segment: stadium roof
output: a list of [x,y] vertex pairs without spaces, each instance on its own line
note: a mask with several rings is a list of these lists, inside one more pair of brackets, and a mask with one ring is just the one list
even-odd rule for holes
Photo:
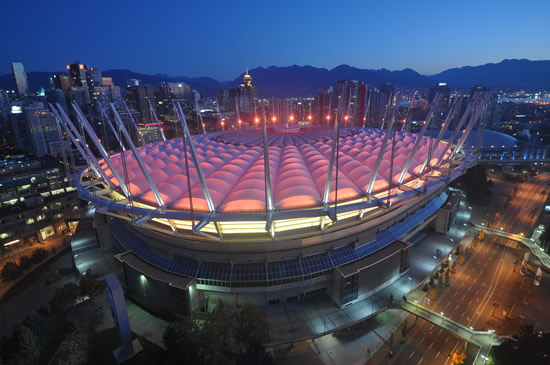
[[[257,129],[242,130],[195,135],[193,141],[210,196],[217,212],[241,212],[262,211],[266,209],[266,189],[262,132]],[[332,130],[328,128],[269,129],[269,160],[274,206],[275,210],[300,209],[321,205],[326,184],[331,153]],[[167,208],[178,210],[208,211],[208,207],[191,154],[185,154],[182,138],[176,138],[139,147],[138,151],[153,179]],[[334,202],[337,196],[338,202],[364,198],[374,170],[385,132],[379,129],[343,128],[340,135],[338,166],[338,180],[334,169],[330,191],[329,202]],[[396,182],[406,163],[417,137],[410,133],[395,132],[394,143],[388,142],[372,193],[381,193],[387,190],[390,174]],[[131,152],[127,151],[124,156],[124,164],[120,154],[109,157],[117,170],[127,176],[127,185],[132,196],[138,201],[156,205],[155,197]],[[428,137],[424,137],[406,175],[404,182],[416,180],[414,175],[420,171],[433,144]],[[432,164],[446,151],[447,143],[440,142],[432,158]],[[105,162],[101,161],[102,167],[114,186],[121,187]],[[391,162],[393,146],[393,167]]]

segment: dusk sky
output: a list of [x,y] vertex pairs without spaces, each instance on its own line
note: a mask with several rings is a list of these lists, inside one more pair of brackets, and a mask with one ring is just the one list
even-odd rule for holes
[[546,0],[525,2],[515,1],[329,1],[173,1],[34,1],[4,1],[1,7],[3,36],[5,51],[0,56],[0,74],[11,73],[10,61],[23,61],[27,71],[63,71],[66,64],[78,60],[104,70],[124,68],[143,73],[163,73],[176,76],[210,76],[222,81],[234,79],[247,67],[287,66],[294,64],[330,68],[342,64],[371,69],[386,68],[392,70],[411,68],[423,74],[433,74],[452,67],[498,62],[507,58],[550,59],[548,15],[550,11],[550,2]]

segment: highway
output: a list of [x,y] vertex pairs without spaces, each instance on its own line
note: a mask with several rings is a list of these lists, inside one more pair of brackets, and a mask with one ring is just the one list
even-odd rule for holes
[[[521,259],[525,250],[516,242],[492,235],[487,235],[481,244],[471,246],[470,257],[466,259],[463,265],[459,265],[455,274],[451,276],[449,287],[440,290],[435,299],[428,304],[422,303],[426,308],[442,313],[453,320],[477,330],[495,330],[497,334],[504,335],[515,333],[522,317],[529,317],[530,308],[523,303],[532,294],[532,278],[519,275],[519,266],[514,266],[514,261]],[[409,315],[407,319],[410,328],[403,344],[401,331],[396,331],[394,335],[393,358],[386,357],[390,347],[378,351],[368,363],[373,364],[451,364],[449,354],[464,346],[466,341],[419,318],[416,326],[410,327],[415,321],[415,315]],[[517,183],[518,190],[515,198],[505,208],[505,202],[516,184],[495,178],[494,193],[489,206],[477,213],[481,223],[488,213],[492,217],[498,211],[500,216],[491,226],[512,233],[530,235],[533,229],[533,224],[541,209],[546,195],[540,194],[544,190],[549,190],[546,184],[550,182],[550,176],[542,175],[523,183]],[[472,363],[475,352],[470,344],[466,363]],[[508,317],[513,307],[512,320],[504,319],[503,310]],[[452,259],[458,259],[453,253]]]

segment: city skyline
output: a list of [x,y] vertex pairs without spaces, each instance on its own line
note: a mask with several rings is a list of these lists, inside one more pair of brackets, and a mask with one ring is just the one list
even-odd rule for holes
[[[360,68],[400,70],[408,67],[424,75],[432,75],[450,68],[499,62],[503,59],[526,58],[533,60],[550,59],[550,49],[537,46],[537,40],[550,32],[544,26],[544,15],[550,8],[549,4],[541,1],[538,6],[520,7],[511,2],[440,4],[429,2],[422,5],[399,3],[389,9],[382,4],[363,5],[355,1],[338,7],[338,17],[330,7],[308,2],[297,4],[215,4],[194,4],[148,7],[140,4],[100,3],[93,8],[80,4],[60,2],[52,6],[40,3],[33,4],[33,12],[24,11],[28,5],[11,3],[5,6],[7,13],[26,15],[19,17],[8,17],[5,24],[7,29],[30,29],[13,33],[0,61],[0,74],[9,74],[11,61],[24,62],[27,72],[60,70],[69,62],[79,60],[105,70],[126,68],[141,73],[196,77],[209,76],[221,81],[231,80],[245,68],[294,65],[308,65],[330,69],[344,63]],[[48,27],[49,42],[30,30],[40,28],[46,16],[56,27]],[[66,21],[80,13],[78,25]]]

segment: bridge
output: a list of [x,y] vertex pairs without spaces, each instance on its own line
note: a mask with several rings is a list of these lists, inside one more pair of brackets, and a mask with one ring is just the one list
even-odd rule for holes
[[478,157],[478,163],[491,164],[525,164],[550,162],[550,147],[545,145],[543,146],[526,146],[522,148],[515,146],[514,147],[486,148],[482,150]]
[[474,225],[474,229],[478,231],[482,231],[512,240],[519,242],[525,246],[538,258],[545,269],[550,270],[550,256],[537,244],[533,238],[526,238],[520,235],[509,233],[502,230],[495,229],[482,226],[478,225]]
[[400,308],[425,320],[456,335],[473,344],[479,347],[480,349],[473,364],[484,364],[492,346],[498,346],[503,343],[507,337],[498,336],[492,331],[476,331],[471,327],[467,327],[446,317],[441,313],[436,313],[417,304],[407,301],[401,304]]

